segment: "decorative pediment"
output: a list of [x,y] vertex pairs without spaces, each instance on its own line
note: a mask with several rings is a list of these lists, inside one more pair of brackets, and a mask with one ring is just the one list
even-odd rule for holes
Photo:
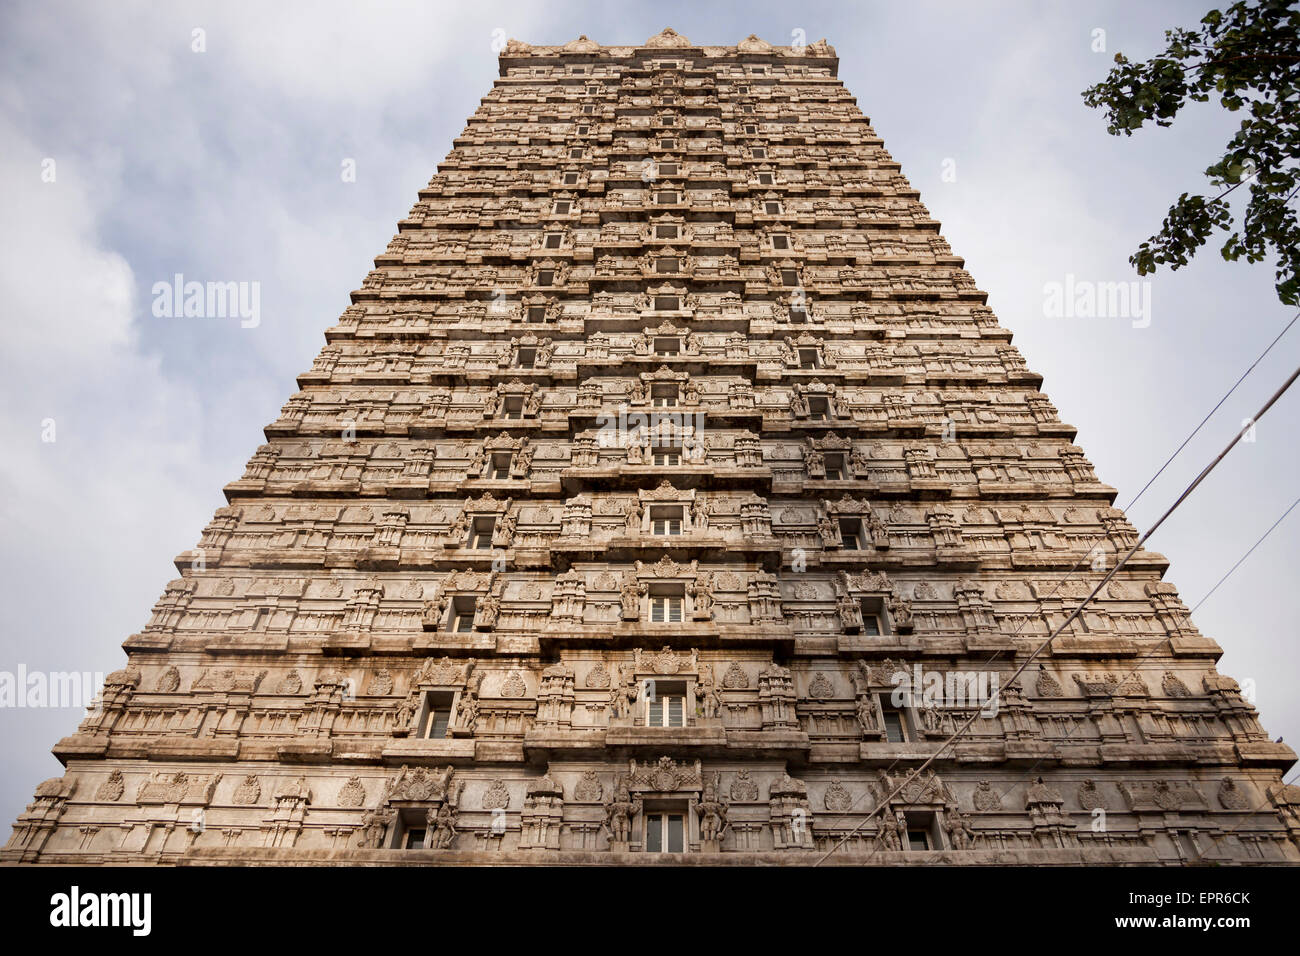
[[678,372],[671,369],[665,365],[661,365],[658,369],[647,373],[641,373],[640,377],[644,380],[657,381],[670,381],[683,382],[688,381],[690,377],[688,372],[682,371]]
[[439,659],[427,658],[412,678],[412,686],[439,686],[443,687],[464,685],[475,666],[475,661],[460,662],[445,656]]
[[507,382],[499,383],[497,386],[498,393],[506,395],[529,395],[535,390],[535,386],[517,379]]
[[889,800],[890,804],[896,806],[908,806],[945,804],[953,802],[946,788],[938,776],[930,770],[908,781],[906,774],[893,775],[882,771],[880,775],[880,783],[885,794],[891,794],[902,785],[901,790]]
[[639,489],[638,493],[641,501],[662,502],[693,502],[695,498],[695,489],[677,489],[665,478],[654,490]]
[[485,591],[490,589],[495,580],[495,572],[483,572],[471,570],[464,571],[452,571],[448,573],[440,590],[445,593],[459,593]]
[[636,577],[676,578],[695,577],[697,573],[698,560],[692,560],[689,565],[680,564],[665,555],[655,564],[647,566],[641,561],[636,562]]
[[660,652],[644,652],[639,647],[634,650],[635,664],[635,672],[639,675],[644,674],[667,675],[698,673],[698,650],[692,649],[689,656],[678,655],[670,646],[665,645]]
[[600,47],[598,43],[589,39],[586,35],[580,35],[577,39],[567,42],[562,48],[565,52],[574,53],[595,53],[599,51]]
[[814,438],[809,439],[810,445],[815,448],[820,450],[843,451],[848,451],[852,449],[853,445],[851,439],[837,435],[833,433],[820,439]]
[[638,767],[635,759],[630,761],[630,771],[626,783],[630,791],[651,791],[668,793],[686,791],[698,791],[703,789],[701,762],[697,759],[692,766],[681,765],[667,756],[662,756],[656,764],[648,764]]
[[466,498],[463,509],[466,513],[497,513],[508,511],[513,502],[512,498],[501,500],[495,499],[491,492],[486,492],[477,500],[470,498]]
[[653,49],[684,48],[689,48],[693,45],[688,39],[670,28],[665,28],[662,32],[651,37],[645,42],[645,47]]
[[391,782],[386,792],[386,802],[415,802],[420,803],[441,801],[456,793],[453,783],[455,772],[454,767],[449,766],[442,771],[432,770],[421,767],[412,769],[403,765],[396,780]]
[[828,514],[863,514],[871,510],[869,503],[864,500],[853,499],[846,492],[839,501],[826,501],[825,506]]
[[689,329],[676,327],[670,320],[665,320],[659,327],[652,329],[646,326],[643,330],[644,334],[648,336],[656,335],[663,336],[684,336],[689,333]]

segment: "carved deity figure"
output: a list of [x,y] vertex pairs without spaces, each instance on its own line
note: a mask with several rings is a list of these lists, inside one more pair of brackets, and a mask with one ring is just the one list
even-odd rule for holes
[[954,849],[961,850],[970,848],[973,843],[974,835],[968,817],[955,808],[945,813],[945,828],[949,836],[951,845]]
[[885,850],[901,850],[901,840],[903,828],[894,813],[886,809],[881,818],[877,832],[877,839]]
[[620,781],[615,794],[604,804],[605,812],[604,826],[612,843],[627,843],[630,839],[633,819],[642,811],[642,799],[632,796],[625,782]]
[[446,849],[450,847],[456,838],[456,810],[448,799],[443,801],[436,810],[431,809],[427,815],[427,826],[430,832],[429,846],[434,849]]
[[701,799],[695,808],[700,820],[700,837],[702,841],[715,842],[722,840],[729,825],[727,817],[728,806],[725,800],[719,796],[715,780],[705,784]]
[[694,602],[694,617],[698,620],[710,620],[713,615],[713,577],[711,572],[706,571],[699,574],[694,581],[688,583],[687,590]]
[[625,571],[620,589],[620,598],[623,620],[638,620],[640,615],[640,596],[646,592],[646,585],[639,582],[634,574]]

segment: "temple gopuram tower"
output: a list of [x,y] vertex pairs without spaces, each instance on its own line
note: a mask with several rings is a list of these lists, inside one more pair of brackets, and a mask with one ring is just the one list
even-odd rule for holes
[[1266,735],[1236,682],[1215,670],[1222,649],[1196,629],[1158,554],[1140,550],[1013,684],[1010,676],[1076,609],[1138,538],[972,279],[842,83],[829,44],[777,48],[753,36],[732,47],[700,46],[669,29],[638,46],[509,44],[500,55],[500,76],[344,312],[192,550],[79,729],[53,748],[66,773],[38,785],[0,860],[47,863],[640,863],[659,853],[665,862],[1139,864],[1300,862],[1300,790],[1280,782],[1296,754]]

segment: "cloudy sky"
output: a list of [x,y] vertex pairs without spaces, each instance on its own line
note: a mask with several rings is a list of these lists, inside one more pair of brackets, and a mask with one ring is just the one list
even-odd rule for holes
[[[1224,264],[1213,251],[1151,282],[1151,319],[1052,317],[1043,306],[1048,282],[1134,280],[1127,256],[1159,223],[1177,193],[1204,190],[1202,173],[1234,126],[1214,104],[1193,109],[1174,128],[1114,139],[1078,94],[1104,75],[1116,49],[1140,58],[1158,49],[1164,27],[1191,26],[1203,11],[1197,3],[587,3],[479,3],[7,3],[0,15],[0,304],[0,581],[0,671],[113,671],[125,662],[119,643],[139,629],[174,570],[170,559],[191,546],[256,447],[331,326],[497,75],[495,37],[558,45],[583,33],[602,43],[637,44],[669,24],[699,44],[733,44],[751,33],[783,45],[798,31],[836,46],[842,77],[978,282],[1104,480],[1125,504],[1294,313],[1275,302],[1271,265]],[[1195,604],[1295,498],[1300,390],[1288,395],[1153,540],[1188,605]],[[1253,685],[1266,730],[1300,742],[1298,619],[1285,603],[1300,565],[1300,515],[1293,514],[1194,618],[1226,651],[1221,670]],[[1129,515],[1144,530],[1297,364],[1300,328],[1294,329]],[[15,819],[39,781],[62,772],[48,749],[81,720],[77,709],[0,709],[0,825]],[[190,279],[261,283],[261,323],[153,317],[150,287],[178,272]],[[345,160],[355,161],[355,183],[339,175]]]

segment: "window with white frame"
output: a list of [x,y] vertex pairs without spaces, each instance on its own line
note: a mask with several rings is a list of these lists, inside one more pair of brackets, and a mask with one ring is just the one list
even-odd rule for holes
[[[825,476],[826,480],[840,480],[844,478],[845,472],[845,462],[843,453],[827,453],[824,460]],[[810,411],[814,400],[810,399]],[[824,412],[820,417],[825,418]]]
[[496,519],[492,517],[481,517],[473,519],[470,541],[470,548],[478,550],[486,550],[492,548],[492,540]]
[[473,631],[476,608],[476,598],[472,596],[459,596],[454,599],[451,612],[451,630],[455,633],[469,633]]
[[685,814],[680,812],[655,812],[645,814],[645,851],[652,853],[676,853],[685,852]]
[[686,727],[686,686],[684,682],[673,681],[647,680],[644,686],[644,709],[645,727]]
[[860,603],[863,623],[862,634],[869,636],[879,636],[882,632],[880,615],[878,606],[879,602],[875,599],[863,598]]
[[425,699],[425,710],[421,727],[421,734],[426,739],[442,739],[448,736],[452,707],[453,695],[449,692],[428,692]]
[[683,507],[679,505],[671,506],[651,506],[650,512],[651,534],[665,536],[682,534]]
[[894,706],[888,698],[884,698],[881,702],[882,716],[887,742],[894,743],[903,743],[909,740],[906,714],[902,709]]
[[675,384],[655,384],[651,390],[651,404],[656,407],[668,407],[677,406],[679,399],[679,387]]
[[677,593],[668,592],[652,593],[649,597],[650,623],[681,623],[683,616],[683,597],[679,588]]

